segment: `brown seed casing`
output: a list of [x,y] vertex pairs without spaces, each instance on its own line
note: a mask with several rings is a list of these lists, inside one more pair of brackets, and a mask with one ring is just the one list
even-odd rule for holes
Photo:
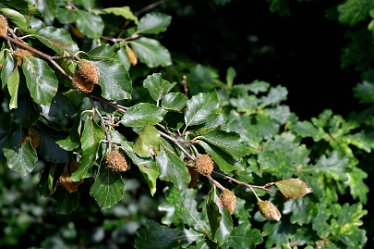
[[195,170],[200,174],[207,176],[211,175],[212,172],[214,167],[214,163],[210,156],[206,154],[200,154],[196,156],[195,165]]
[[221,201],[223,207],[224,207],[231,213],[229,214],[233,214],[235,210],[236,206],[236,198],[235,194],[231,191],[225,188],[219,197]]
[[77,73],[86,81],[91,82],[94,84],[98,84],[99,78],[99,72],[97,66],[92,62],[88,60],[80,60],[79,63],[77,70]]
[[116,151],[112,151],[106,155],[106,160],[108,168],[112,169],[113,171],[120,172],[124,172],[128,170],[128,165],[126,160],[122,154],[120,152]]
[[0,14],[0,37],[4,37],[3,38],[7,37],[7,31],[9,26],[8,25],[7,19],[5,18],[6,17]]
[[265,217],[270,220],[274,220],[279,221],[281,218],[281,214],[280,212],[274,204],[270,201],[259,201],[258,204],[260,211],[264,217]]

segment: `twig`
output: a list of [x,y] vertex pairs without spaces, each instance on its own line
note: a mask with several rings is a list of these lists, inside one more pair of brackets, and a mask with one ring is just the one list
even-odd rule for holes
[[51,56],[40,51],[28,45],[21,40],[7,36],[5,39],[16,45],[29,51],[47,60],[62,74],[70,80],[71,80],[72,82],[73,78],[71,75],[67,74],[65,70],[58,64],[55,62]]
[[195,160],[195,157],[193,156],[188,152],[187,152],[185,148],[184,148],[180,145],[178,140],[161,131],[157,131],[161,134],[160,135],[166,138],[172,142],[180,149],[192,160]]
[[105,132],[105,135],[107,140],[109,144],[109,152],[111,151],[112,145],[111,137],[110,136],[107,128],[105,124],[105,121],[103,117],[97,107],[94,101],[90,98],[90,101],[93,106],[95,112],[96,112],[100,119],[101,124]]
[[225,191],[225,187],[223,187],[220,183],[215,180],[209,175],[207,177],[215,186],[223,191],[224,189]]
[[119,104],[113,103],[106,99],[99,96],[91,95],[89,95],[90,99],[92,99],[106,104],[111,106],[117,110],[122,112],[126,112],[126,111],[128,108],[124,106]]
[[214,171],[214,173],[238,184],[241,185],[245,186],[249,188],[253,191],[252,187],[253,188],[261,189],[270,193],[272,193],[274,192],[270,190],[265,187],[270,185],[268,185],[260,186],[248,184],[248,183],[243,182],[231,177],[224,174],[222,174],[218,172]]
[[135,12],[135,15],[138,16],[143,13],[146,12],[147,12],[169,1],[170,0],[161,0],[156,2],[155,2],[148,5],[139,10],[140,11]]

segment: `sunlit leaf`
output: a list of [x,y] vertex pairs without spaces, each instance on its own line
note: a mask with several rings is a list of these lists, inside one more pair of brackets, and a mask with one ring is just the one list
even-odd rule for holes
[[48,63],[41,59],[31,56],[26,56],[23,61],[22,69],[26,79],[27,86],[30,92],[31,96],[36,103],[43,105],[50,105],[53,98],[57,93],[58,81],[53,70],[49,67]]

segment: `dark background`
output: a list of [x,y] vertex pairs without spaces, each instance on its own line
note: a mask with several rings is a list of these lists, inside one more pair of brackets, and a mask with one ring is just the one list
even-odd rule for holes
[[352,69],[342,69],[340,59],[341,51],[346,42],[344,38],[345,28],[336,21],[336,8],[338,1],[314,1],[291,4],[291,16],[281,16],[277,13],[271,13],[267,2],[262,0],[246,1],[234,0],[223,6],[216,5],[211,1],[182,1],[176,5],[174,0],[165,4],[165,11],[173,16],[172,24],[162,39],[164,44],[173,52],[183,54],[202,64],[207,64],[218,68],[223,80],[227,69],[230,65],[237,70],[237,83],[249,83],[255,79],[267,81],[273,85],[280,84],[288,88],[289,94],[287,103],[296,114],[303,120],[317,115],[325,109],[332,109],[334,113],[341,114],[345,116],[351,111],[359,109],[358,102],[353,98],[352,89],[360,80],[360,76]]

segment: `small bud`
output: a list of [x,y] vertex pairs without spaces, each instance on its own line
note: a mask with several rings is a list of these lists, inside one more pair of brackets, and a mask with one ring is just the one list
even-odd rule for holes
[[32,56],[31,52],[27,51],[29,50],[20,49],[16,49],[14,52],[14,56],[16,57],[17,61],[17,66],[22,66],[23,60],[26,56]]
[[84,80],[79,74],[75,74],[72,81],[73,86],[80,91],[87,94],[92,92],[94,87],[94,84],[92,82]]
[[126,53],[129,60],[132,65],[134,66],[136,65],[138,61],[137,56],[135,53],[130,47],[126,46]]
[[114,171],[120,172],[124,172],[128,170],[128,166],[127,162],[124,157],[121,153],[117,151],[112,151],[114,152],[109,152],[106,156],[106,158],[107,166]]
[[4,37],[3,38],[7,37],[8,23],[6,18],[4,17],[6,16],[0,15],[0,37]]
[[279,221],[281,218],[281,214],[280,212],[274,204],[270,201],[259,201],[258,204],[260,211],[264,217],[265,217],[270,220],[274,220]]
[[235,194],[231,191],[225,188],[219,197],[221,201],[223,207],[224,207],[231,213],[229,214],[233,214],[235,210],[236,206],[236,198]]
[[200,154],[196,156],[195,165],[195,169],[198,173],[203,175],[205,176],[209,176],[213,170],[214,166],[214,163],[210,156],[206,154]]
[[98,84],[99,78],[99,72],[96,65],[92,62],[88,60],[80,60],[79,63],[77,70],[77,73],[86,81],[91,82],[94,84]]
[[300,198],[306,195],[307,194],[312,192],[312,189],[308,187],[306,183],[301,180],[297,178],[290,178],[292,179],[287,179],[275,182],[275,184],[283,195],[287,198]]

